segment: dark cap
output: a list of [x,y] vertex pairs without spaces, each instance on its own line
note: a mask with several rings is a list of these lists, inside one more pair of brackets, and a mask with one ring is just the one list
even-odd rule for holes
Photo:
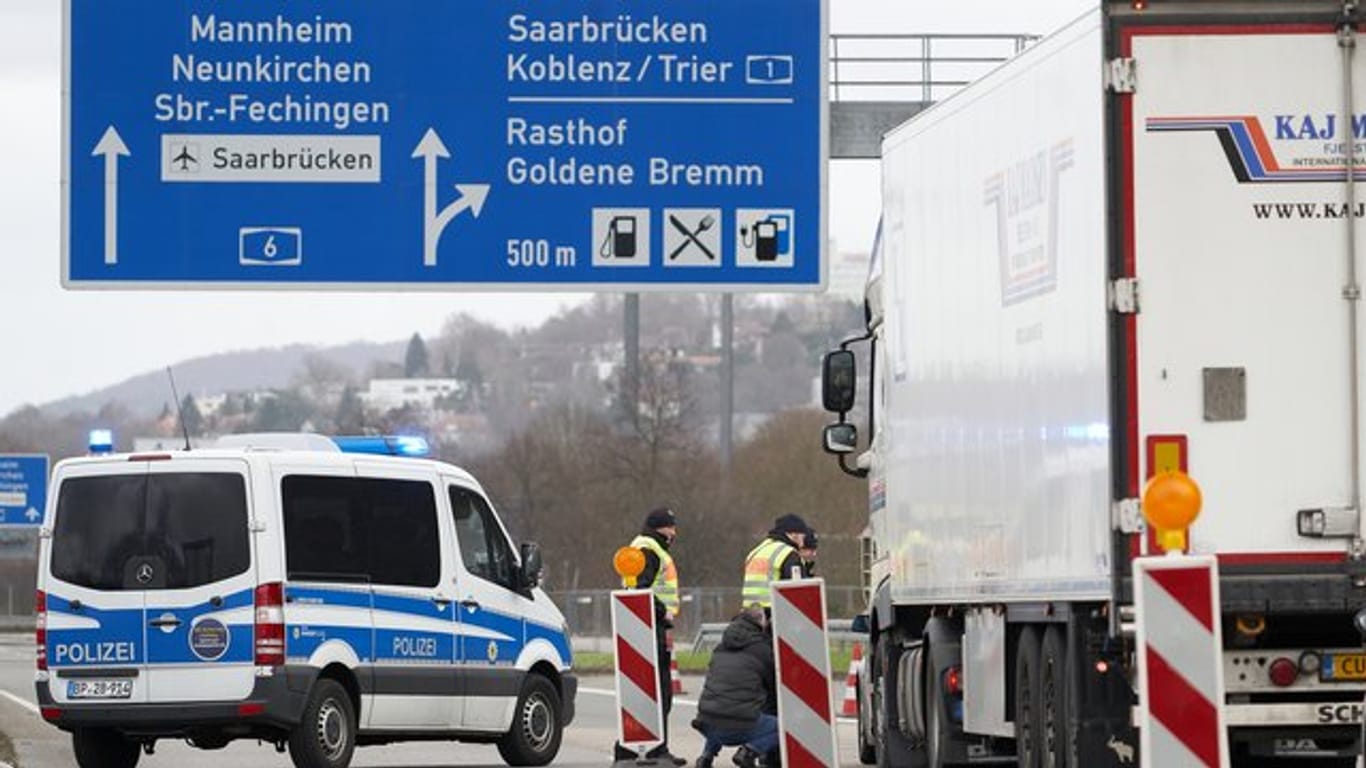
[[777,533],[787,534],[792,533],[804,533],[810,529],[800,516],[793,514],[788,514],[775,519],[773,531]]
[[814,550],[818,548],[818,543],[817,532],[812,528],[808,528],[805,533],[804,543],[802,548],[807,549]]
[[662,507],[651,511],[647,516],[644,523],[645,529],[658,529],[676,526],[676,519],[673,511],[667,507]]

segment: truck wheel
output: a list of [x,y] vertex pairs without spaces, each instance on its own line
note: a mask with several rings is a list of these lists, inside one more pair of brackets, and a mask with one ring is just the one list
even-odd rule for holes
[[1068,712],[1069,700],[1067,693],[1067,654],[1063,629],[1054,624],[1045,631],[1041,648],[1039,668],[1040,694],[1039,720],[1041,725],[1039,742],[1042,768],[1069,768]]
[[872,766],[877,764],[877,752],[875,743],[868,738],[868,725],[872,716],[870,712],[866,711],[863,689],[861,681],[856,688],[856,700],[858,704],[857,744],[860,764]]
[[1018,640],[1015,671],[1014,712],[1017,760],[1018,768],[1041,768],[1040,719],[1040,681],[1039,666],[1041,647],[1038,631],[1033,627],[1024,627]]
[[138,764],[141,752],[139,744],[126,739],[116,731],[101,729],[80,729],[72,732],[73,749],[77,764],[81,768],[133,768]]
[[870,702],[875,725],[874,731],[875,739],[876,765],[883,768],[924,768],[924,750],[916,749],[911,740],[901,732],[899,724],[901,716],[900,705],[903,695],[898,689],[898,671],[904,650],[901,645],[899,636],[890,631],[879,634],[874,654],[875,674],[871,676],[874,685]]
[[924,707],[926,721],[925,738],[926,759],[928,768],[943,768],[943,746],[945,739],[945,727],[943,714],[944,700],[943,682],[941,675],[937,674],[929,660],[931,656],[927,650],[926,655],[927,672],[925,679],[926,697]]
[[560,697],[554,685],[544,676],[533,673],[526,676],[519,696],[511,729],[498,743],[498,749],[505,762],[511,766],[544,766],[553,760],[558,752],[563,734]]
[[356,745],[357,722],[355,710],[349,695],[338,681],[322,677],[313,686],[303,713],[302,722],[289,734],[288,745],[289,753],[296,768],[346,768],[349,764]]

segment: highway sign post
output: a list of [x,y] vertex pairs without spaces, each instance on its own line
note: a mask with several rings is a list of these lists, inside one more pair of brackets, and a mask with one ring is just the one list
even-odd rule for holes
[[0,455],[0,526],[8,527],[13,526],[36,527],[42,524],[46,508],[49,459],[46,455]]
[[501,0],[237,0],[65,0],[64,285],[77,288],[178,287],[222,288],[397,287],[536,290],[820,290],[826,274],[827,0],[639,0],[616,2]]

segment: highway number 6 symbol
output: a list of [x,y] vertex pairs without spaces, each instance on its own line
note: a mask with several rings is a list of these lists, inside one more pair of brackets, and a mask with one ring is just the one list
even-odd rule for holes
[[274,259],[278,253],[278,247],[275,242],[275,235],[269,235],[263,248],[263,256],[268,260]]

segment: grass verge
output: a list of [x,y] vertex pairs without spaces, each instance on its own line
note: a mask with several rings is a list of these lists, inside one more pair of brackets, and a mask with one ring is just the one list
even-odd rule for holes
[[7,734],[0,732],[0,763],[5,763],[15,768],[19,768],[19,763],[17,758],[17,754],[10,738]]

